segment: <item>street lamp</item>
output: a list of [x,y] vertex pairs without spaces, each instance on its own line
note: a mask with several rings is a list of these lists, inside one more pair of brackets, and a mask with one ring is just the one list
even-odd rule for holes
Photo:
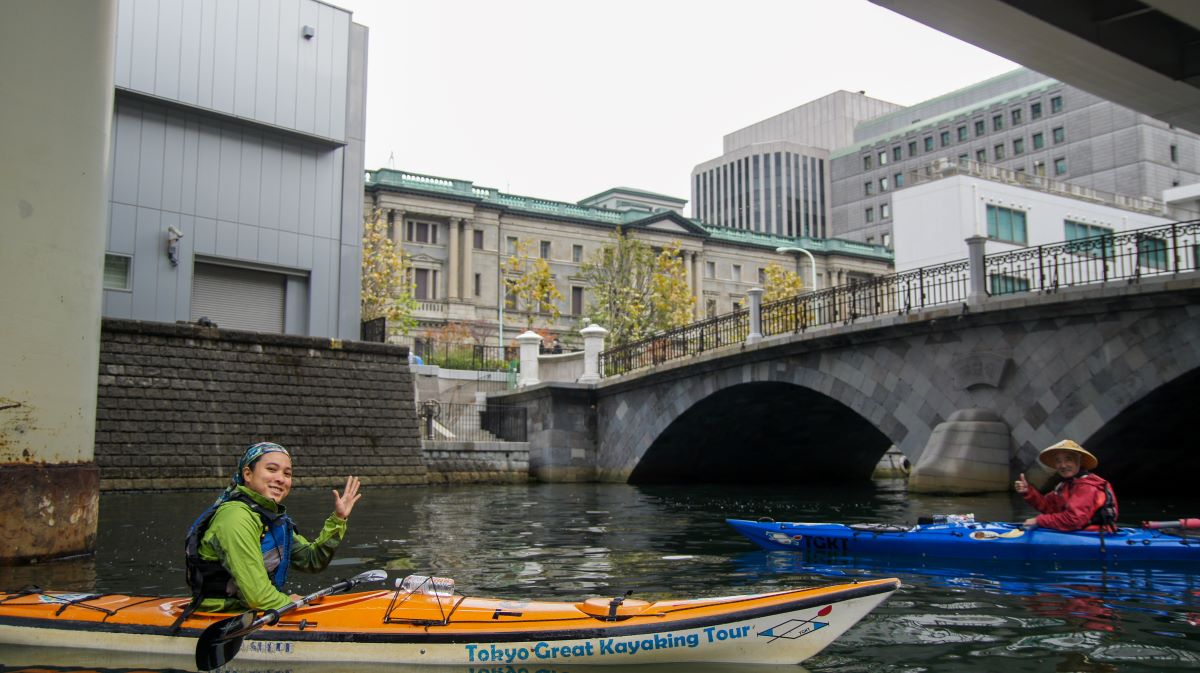
[[[810,271],[811,285],[809,291],[815,291],[817,283],[815,260],[811,252],[803,248],[797,247],[776,247],[776,253],[790,253],[797,252],[802,253],[808,257],[810,262]],[[799,273],[799,257],[797,257],[797,273]]]

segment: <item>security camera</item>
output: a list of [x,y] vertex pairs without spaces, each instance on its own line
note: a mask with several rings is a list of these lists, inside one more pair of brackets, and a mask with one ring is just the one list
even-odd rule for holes
[[185,234],[177,227],[171,224],[168,228],[169,237],[177,240],[182,238]]

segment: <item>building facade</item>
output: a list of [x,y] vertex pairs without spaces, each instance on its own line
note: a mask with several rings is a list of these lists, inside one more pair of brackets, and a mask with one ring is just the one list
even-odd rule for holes
[[832,153],[832,236],[891,246],[895,219],[893,193],[906,187],[907,174],[953,163],[993,166],[1015,174],[1067,183],[1086,190],[1154,201],[1150,208],[1178,219],[1188,219],[1191,213],[1165,207],[1160,200],[1165,189],[1200,182],[1200,137],[1030,70],[1020,69],[857,125],[854,141]]
[[[765,268],[773,263],[799,272],[808,287],[813,270],[790,251],[800,245],[813,254],[820,288],[891,272],[891,253],[882,247],[843,241],[787,238],[704,225],[665,207],[651,213],[644,207],[606,208],[513,195],[467,181],[381,169],[366,172],[365,208],[379,208],[393,237],[412,259],[414,292],[418,302],[416,336],[426,336],[449,323],[467,324],[478,338],[494,345],[502,327],[504,344],[531,325],[559,335],[568,343],[574,343],[592,297],[580,271],[585,261],[610,241],[616,228],[660,248],[679,242],[697,318],[724,313],[746,305],[749,289],[762,285]],[[557,322],[548,314],[531,315],[520,307],[506,309],[501,292],[503,282],[502,262],[517,252],[519,242],[532,242],[535,253],[547,260],[563,300]]]
[[209,320],[225,328],[341,338],[358,338],[367,28],[352,22],[351,13],[316,0],[244,0],[234,3],[119,1],[115,75],[116,98],[111,151],[112,178],[103,293],[103,316],[163,322]]
[[853,142],[855,128],[860,122],[897,110],[900,106],[857,93],[839,91],[724,136],[722,156],[696,166],[691,173],[693,216],[704,222],[722,227],[759,232],[775,236],[825,238],[830,236],[830,172],[828,162],[831,151]]

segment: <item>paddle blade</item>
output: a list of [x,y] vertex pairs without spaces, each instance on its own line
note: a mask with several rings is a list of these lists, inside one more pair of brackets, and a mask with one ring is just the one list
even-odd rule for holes
[[199,670],[209,671],[222,666],[233,659],[240,649],[243,639],[242,635],[230,635],[247,631],[254,623],[254,612],[247,612],[240,615],[215,622],[207,627],[199,637],[196,649],[196,665]]

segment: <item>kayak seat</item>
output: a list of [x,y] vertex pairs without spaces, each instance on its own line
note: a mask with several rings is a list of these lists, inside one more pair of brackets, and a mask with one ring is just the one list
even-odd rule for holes
[[617,599],[596,597],[577,603],[576,607],[582,612],[596,618],[607,621],[616,621],[643,614],[651,604],[647,601],[635,599]]

